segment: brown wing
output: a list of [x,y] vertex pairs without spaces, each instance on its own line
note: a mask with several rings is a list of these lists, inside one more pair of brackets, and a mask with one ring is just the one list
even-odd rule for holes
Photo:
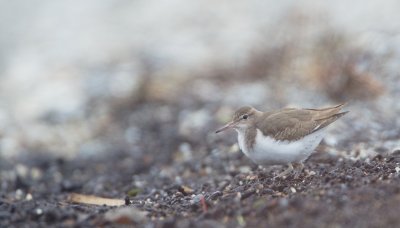
[[256,124],[256,127],[262,131],[264,135],[271,136],[278,140],[287,140],[291,141],[301,139],[307,135],[324,128],[348,112],[339,113],[342,105],[333,107],[321,109],[287,109],[267,115],[263,118],[262,116]]

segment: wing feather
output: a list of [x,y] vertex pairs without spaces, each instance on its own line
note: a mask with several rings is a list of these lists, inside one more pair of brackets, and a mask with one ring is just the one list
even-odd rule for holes
[[339,105],[330,108],[318,109],[286,109],[276,112],[268,114],[262,117],[256,122],[256,126],[264,135],[272,137],[278,140],[285,140],[292,141],[300,139],[314,132],[324,128],[335,121],[348,112],[343,112],[339,113],[343,105]]

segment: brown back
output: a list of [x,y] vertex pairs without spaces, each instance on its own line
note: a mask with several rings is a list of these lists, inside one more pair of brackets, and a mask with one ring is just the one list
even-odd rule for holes
[[322,129],[329,125],[348,112],[340,112],[340,111],[344,104],[341,104],[336,106],[322,109],[285,109],[273,112],[267,112],[258,118],[255,124],[256,128],[260,129],[265,136],[269,136],[279,140],[285,140],[292,141],[300,139],[312,133]]

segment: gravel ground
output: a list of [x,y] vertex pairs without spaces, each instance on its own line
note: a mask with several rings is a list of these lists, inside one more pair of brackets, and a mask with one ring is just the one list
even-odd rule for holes
[[[151,158],[138,160],[121,151],[109,156],[99,157],[95,159],[76,159],[70,160],[51,158],[47,156],[27,157],[16,166],[3,162],[1,170],[0,227],[69,226],[104,226],[120,224],[133,224],[139,227],[223,227],[242,226],[246,227],[263,226],[296,227],[396,227],[400,222],[398,214],[400,207],[400,151],[386,151],[381,149],[376,156],[370,159],[349,160],[339,156],[328,155],[326,145],[322,144],[316,153],[308,159],[304,171],[296,177],[294,173],[284,178],[272,178],[283,168],[278,166],[263,169],[252,164],[235,147],[223,147],[224,142],[218,142],[218,148],[209,153],[204,150],[188,158],[176,156],[173,162],[166,164]],[[116,207],[76,204],[69,202],[68,197],[75,192],[125,200],[126,206]]]

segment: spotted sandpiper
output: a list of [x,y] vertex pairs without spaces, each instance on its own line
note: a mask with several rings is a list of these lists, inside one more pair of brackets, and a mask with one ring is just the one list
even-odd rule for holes
[[288,165],[288,168],[276,177],[283,177],[294,169],[292,163],[299,163],[303,168],[303,163],[320,143],[326,132],[326,127],[348,112],[340,112],[344,104],[340,104],[332,107],[316,109],[300,109],[288,108],[280,110],[266,112],[262,112],[252,107],[248,106],[242,107],[234,113],[232,121],[215,132],[218,133],[230,129],[235,129],[238,134],[238,144],[243,153],[255,163],[262,166],[267,165]]

